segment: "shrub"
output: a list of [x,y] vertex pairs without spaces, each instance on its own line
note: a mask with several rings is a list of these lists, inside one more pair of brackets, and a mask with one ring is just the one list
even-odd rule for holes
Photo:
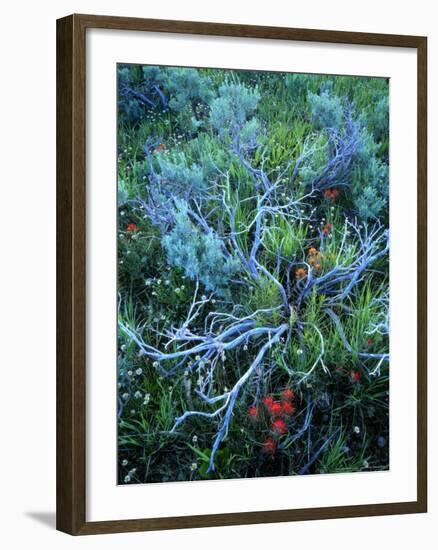
[[308,101],[310,105],[312,121],[318,129],[339,129],[344,119],[344,111],[340,98],[327,91],[323,91],[320,95],[312,93],[308,94]]
[[211,103],[210,118],[210,122],[213,128],[218,131],[220,137],[225,137],[230,136],[235,138],[240,137],[242,142],[246,143],[255,141],[258,130],[258,122],[249,120],[252,116],[260,99],[260,95],[257,89],[252,89],[240,84],[232,84],[226,83],[221,86],[219,90],[219,96]]
[[192,136],[203,125],[204,121],[208,116],[209,105],[215,96],[210,78],[202,76],[198,70],[193,68],[172,68],[168,70],[167,88],[170,98],[169,105],[170,109],[177,115],[177,122],[181,132]]
[[389,173],[388,166],[379,159],[377,155],[378,146],[374,141],[373,136],[367,130],[362,129],[359,148],[355,158],[351,186],[351,194],[355,210],[361,219],[367,220],[378,216],[387,203],[389,190],[388,179]]
[[119,111],[126,123],[137,123],[144,118],[146,112],[159,106],[164,110],[167,106],[167,99],[161,88],[162,88],[164,79],[159,67],[143,67],[141,72],[137,66],[133,66],[119,65],[118,70]]
[[157,161],[160,169],[159,173],[154,171],[152,158],[150,159],[151,165],[151,170],[148,183],[146,187],[147,199],[144,203],[146,217],[148,217],[154,225],[159,226],[162,232],[166,232],[168,228],[174,221],[174,203],[175,199],[188,201],[193,197],[199,197],[205,189],[205,178],[203,169],[195,162],[189,167],[185,154],[182,152],[172,159],[165,158],[160,155]]
[[192,194],[199,194],[205,189],[203,169],[197,164],[188,165],[185,154],[182,152],[172,160],[168,160],[161,156],[157,159],[160,169],[160,177],[161,183],[170,187],[169,191],[174,195],[181,197],[187,197]]
[[181,112],[188,106],[190,106],[194,114],[198,113],[197,106],[208,105],[213,100],[214,94],[211,81],[208,77],[204,77],[200,75],[197,69],[191,68],[175,68],[169,70],[168,75],[167,88],[171,95],[171,99],[169,103],[170,108],[177,112]]
[[225,257],[222,242],[213,230],[203,234],[190,220],[187,210],[187,204],[182,201],[178,204],[174,215],[175,224],[171,232],[163,237],[162,244],[166,252],[169,265],[181,268],[190,279],[199,279],[207,290],[212,290],[224,295],[229,293],[227,287],[231,277],[239,270],[239,263],[232,257]]

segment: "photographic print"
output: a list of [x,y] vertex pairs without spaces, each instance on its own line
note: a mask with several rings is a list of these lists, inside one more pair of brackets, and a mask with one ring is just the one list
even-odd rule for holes
[[385,78],[124,64],[118,64],[118,130],[118,391],[118,484],[130,484],[380,471],[389,469],[389,80]]

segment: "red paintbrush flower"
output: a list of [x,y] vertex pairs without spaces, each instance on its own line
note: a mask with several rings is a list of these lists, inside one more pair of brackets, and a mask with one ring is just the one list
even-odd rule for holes
[[270,454],[274,454],[276,450],[276,442],[270,437],[268,437],[265,441],[262,449],[264,453]]
[[282,393],[281,395],[283,400],[287,401],[291,401],[294,397],[294,392],[290,388],[286,388]]
[[258,420],[259,413],[257,407],[253,406],[250,406],[248,410],[248,415],[251,419],[256,420]]
[[351,378],[353,382],[359,382],[361,379],[361,373],[358,371],[357,370],[353,370],[352,372],[351,370]]
[[325,224],[322,231],[324,235],[328,235],[330,232],[332,228],[332,224],[330,223],[326,223],[328,224]]
[[335,188],[330,188],[324,191],[324,193],[325,198],[326,198],[330,201],[335,201],[339,194],[339,190]]
[[278,402],[273,402],[269,410],[272,416],[276,417],[281,415],[283,410],[282,407],[282,405]]
[[295,412],[295,408],[290,401],[286,401],[282,403],[282,414],[286,416],[290,416]]
[[270,411],[272,407],[273,403],[274,405],[274,400],[272,396],[266,396],[262,401],[266,408]]
[[275,435],[280,435],[284,434],[287,430],[287,427],[285,421],[280,418],[274,421],[273,421],[271,426],[272,430]]
[[133,232],[137,230],[138,229],[136,224],[134,223],[130,223],[129,225],[128,223],[127,230],[129,232]]

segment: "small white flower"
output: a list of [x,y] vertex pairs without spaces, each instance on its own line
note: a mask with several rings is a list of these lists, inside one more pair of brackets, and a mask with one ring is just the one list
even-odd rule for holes
[[212,304],[215,304],[217,302],[215,301],[217,300],[213,299],[211,300]]
[[181,289],[179,288],[175,288],[175,293],[179,294],[181,291]]
[[159,362],[158,361],[154,361],[153,363],[153,367],[156,368],[159,366]]
[[142,372],[142,368],[137,368],[135,372],[137,375],[141,375],[143,371]]
[[150,394],[148,393],[146,394],[145,395],[143,401],[143,405],[147,405],[149,403],[150,399]]
[[126,400],[129,398],[129,393],[124,393],[122,396],[123,399]]
[[172,392],[173,388],[172,386],[169,386],[168,389],[169,392]]
[[127,466],[128,462],[128,461],[127,459],[123,459],[122,462],[122,466]]
[[196,471],[198,467],[197,465],[198,464],[194,462],[194,463],[191,464],[190,468],[192,471]]
[[134,395],[135,398],[138,399],[142,397],[142,395],[141,391],[137,390]]
[[302,355],[303,354],[303,350],[301,349],[297,349],[297,353],[298,355]]
[[360,434],[360,427],[358,426],[354,426],[353,430],[355,434]]
[[165,280],[165,284],[166,286],[170,285],[170,280]]
[[130,475],[126,475],[124,479],[125,484],[126,483],[128,483],[132,480],[131,479]]
[[132,377],[131,376],[133,375],[133,371],[132,370],[128,370],[127,372],[128,376]]
[[201,358],[198,354],[195,358],[196,361],[200,361]]
[[195,443],[197,443],[198,439],[198,436],[196,435],[195,434],[192,438],[192,442]]
[[202,302],[203,301],[207,300],[207,296],[206,295],[202,295],[201,298]]
[[244,351],[247,351],[248,349],[248,345],[245,344],[243,348]]

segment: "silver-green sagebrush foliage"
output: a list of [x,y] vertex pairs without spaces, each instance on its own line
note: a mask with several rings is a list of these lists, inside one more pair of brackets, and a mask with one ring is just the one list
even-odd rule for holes
[[220,294],[226,294],[232,277],[239,269],[239,262],[229,255],[225,257],[223,243],[212,230],[203,231],[195,226],[189,217],[187,204],[182,202],[175,205],[174,228],[162,238],[162,244],[167,256],[168,265],[180,268],[189,279],[199,281],[209,291],[216,291]]
[[388,176],[389,87],[386,79],[130,65],[118,66],[118,305],[119,309],[118,412],[119,483],[136,483],[383,470],[389,467],[388,399],[389,389]]

